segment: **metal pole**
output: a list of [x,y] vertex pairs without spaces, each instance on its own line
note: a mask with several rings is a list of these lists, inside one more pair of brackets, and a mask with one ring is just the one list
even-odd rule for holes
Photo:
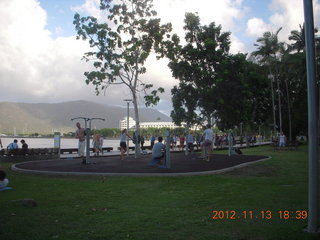
[[316,74],[315,51],[314,30],[313,13],[313,9],[312,0],[304,0],[304,7],[305,29],[307,73],[308,101],[308,127],[309,143],[308,148],[309,156],[308,154],[309,164],[309,187],[308,210],[308,226],[307,231],[311,233],[317,232],[318,228],[318,186],[319,188],[318,179],[318,120],[317,97]]
[[[129,131],[129,101],[127,101],[127,131]],[[129,156],[129,138],[127,138],[127,156]]]
[[86,127],[86,131],[85,129],[86,133],[86,164],[89,164],[90,162],[90,133],[91,135],[90,127]]
[[169,168],[170,170],[171,166],[170,151],[170,129],[166,129],[165,135],[166,139],[166,168]]

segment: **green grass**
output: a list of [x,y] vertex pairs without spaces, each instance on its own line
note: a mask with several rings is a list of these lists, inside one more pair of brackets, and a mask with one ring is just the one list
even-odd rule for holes
[[[307,147],[302,147],[292,152],[274,152],[268,147],[245,149],[243,154],[268,155],[272,156],[271,160],[258,163],[231,172],[218,175],[179,177],[60,177],[30,175],[12,172],[9,163],[1,163],[0,167],[7,171],[10,183],[14,190],[0,192],[0,239],[9,240],[17,239],[22,240],[45,240],[50,239],[83,240],[135,239],[139,240],[148,239],[209,239],[265,240],[270,239],[318,239],[319,236],[303,232],[303,228],[307,225],[307,220],[279,219],[278,210],[285,210],[294,211],[307,209],[307,178],[308,170]],[[253,211],[254,215],[253,219],[228,219],[212,220],[213,210],[235,211],[239,214],[243,211]],[[33,207],[23,207],[16,199],[33,198],[39,206]],[[272,218],[268,220],[254,217],[259,213],[267,210],[272,211]]]

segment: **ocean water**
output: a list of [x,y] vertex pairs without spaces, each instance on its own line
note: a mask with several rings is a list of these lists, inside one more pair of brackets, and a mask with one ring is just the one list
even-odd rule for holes
[[[18,138],[11,138],[3,137],[1,138],[3,147],[5,148],[15,139],[17,139],[19,148],[21,148],[21,142],[20,144],[21,139],[24,139],[28,145],[29,148],[53,148],[54,146],[54,138],[22,138],[16,137]],[[77,148],[78,146],[78,140],[76,139],[65,138],[61,138],[60,146],[62,147],[59,147],[63,149],[72,148]],[[120,144],[120,139],[104,139],[103,146],[104,147],[113,147],[114,150],[118,150],[117,149]],[[144,145],[149,146],[150,144],[147,140]],[[130,140],[129,145],[129,146],[133,146],[134,144]],[[92,141],[91,139],[90,145],[92,148]]]

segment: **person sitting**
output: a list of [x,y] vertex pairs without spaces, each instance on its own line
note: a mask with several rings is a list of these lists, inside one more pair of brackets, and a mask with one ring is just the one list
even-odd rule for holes
[[28,154],[28,145],[23,138],[20,142],[21,142],[22,146],[21,151],[21,155],[25,155]]
[[165,145],[162,143],[163,139],[161,136],[159,137],[158,138],[158,142],[155,144],[154,145],[152,149],[152,159],[150,163],[147,165],[152,166],[157,164],[160,165],[161,163],[161,161],[164,157]]
[[9,182],[9,181],[6,177],[6,172],[2,170],[0,170],[0,189],[6,188]]
[[15,140],[7,146],[8,154],[12,155],[16,155],[18,151],[18,141],[17,139],[13,139]]

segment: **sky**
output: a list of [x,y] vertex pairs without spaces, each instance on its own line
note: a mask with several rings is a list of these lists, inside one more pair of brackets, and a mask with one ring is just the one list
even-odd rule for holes
[[[90,50],[87,42],[80,40],[76,40],[76,34],[73,23],[73,16],[77,12],[82,16],[102,17],[98,0],[0,0],[0,22],[1,26],[0,37],[0,78],[1,82],[0,91],[0,102],[53,103],[80,100],[84,100],[126,107],[124,99],[131,97],[128,89],[118,85],[109,87],[106,92],[96,96],[94,86],[85,84],[85,77],[83,73],[91,69],[91,63],[81,60],[84,53]],[[173,26],[173,32],[184,38],[183,25],[184,16],[186,12],[197,12],[203,25],[213,22],[222,26],[222,31],[231,31],[231,53],[249,53],[255,50],[254,43],[266,31],[276,32],[282,26],[279,36],[280,40],[288,42],[288,37],[291,30],[299,30],[299,24],[303,24],[304,20],[303,9],[303,0],[163,0],[153,0],[154,8],[163,23],[171,22]],[[171,100],[171,88],[179,82],[173,78],[165,59],[158,61],[154,56],[150,56],[146,64],[147,72],[140,78],[147,83],[152,83],[156,87],[162,86],[166,91],[161,96],[161,101],[155,108],[168,115],[172,109]],[[320,0],[313,0],[315,27],[320,26]],[[139,105],[144,106],[142,97]]]

